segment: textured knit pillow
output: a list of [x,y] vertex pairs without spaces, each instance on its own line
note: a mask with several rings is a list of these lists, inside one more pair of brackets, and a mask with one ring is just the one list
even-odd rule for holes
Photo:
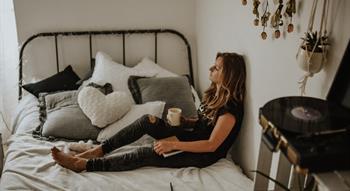
[[[162,101],[166,102],[165,111],[169,108],[174,107],[178,107],[182,109],[182,115],[189,117],[193,117],[197,116],[196,108],[192,96],[191,88],[189,83],[186,77],[182,76],[176,77],[152,78],[148,78],[133,76],[131,76],[128,82],[130,90],[132,93],[135,102],[139,104],[144,103],[151,101]],[[166,112],[163,113],[163,119],[165,114],[166,116]]]
[[97,89],[92,87],[85,87],[78,93],[78,103],[80,107],[86,116],[90,119],[92,124],[100,128],[102,128],[111,123],[119,119],[129,111],[132,105],[132,101],[127,93],[120,91],[116,91],[107,95],[105,95]]
[[62,71],[50,77],[38,82],[34,83],[27,84],[22,86],[24,89],[37,97],[39,96],[39,93],[48,92],[54,92],[68,90],[76,90],[80,86],[75,83],[80,80],[79,76],[75,73],[70,65],[69,65]]

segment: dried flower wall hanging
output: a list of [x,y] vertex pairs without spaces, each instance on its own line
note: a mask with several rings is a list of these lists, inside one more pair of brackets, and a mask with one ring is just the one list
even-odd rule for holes
[[[259,26],[260,22],[263,29],[263,30],[261,34],[261,38],[264,40],[267,39],[268,35],[266,31],[266,28],[268,25],[269,18],[270,19],[270,25],[274,30],[272,34],[277,40],[281,35],[280,27],[284,24],[282,16],[286,17],[286,18],[288,25],[287,29],[288,33],[289,33],[293,32],[294,28],[292,17],[296,12],[296,1],[294,0],[287,0],[285,4],[287,5],[284,5],[284,0],[273,0],[275,7],[277,7],[273,15],[270,17],[271,13],[270,14],[269,0],[253,0],[253,13],[255,16],[255,18],[253,22],[254,26]],[[247,0],[242,0],[242,5],[247,5]],[[263,14],[260,18],[260,15],[259,8]],[[284,11],[284,15],[283,12],[284,7],[286,7]]]

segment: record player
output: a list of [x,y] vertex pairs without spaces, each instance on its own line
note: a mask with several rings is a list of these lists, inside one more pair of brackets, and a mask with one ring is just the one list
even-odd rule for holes
[[349,43],[327,96],[326,100],[310,97],[294,96],[278,98],[270,101],[260,108],[259,113],[259,121],[263,129],[262,139],[271,151],[276,151],[281,150],[292,164],[299,168],[312,172],[320,172],[332,170],[337,170],[350,169],[350,43]]

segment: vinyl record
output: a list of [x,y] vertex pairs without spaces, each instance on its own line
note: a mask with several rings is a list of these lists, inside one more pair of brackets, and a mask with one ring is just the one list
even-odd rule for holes
[[261,114],[269,121],[275,126],[282,131],[305,134],[310,134],[324,132],[328,131],[330,132],[343,130],[350,129],[350,111],[345,108],[321,99],[309,97],[292,96],[290,97],[284,97],[275,99],[270,101],[263,106],[260,110]]

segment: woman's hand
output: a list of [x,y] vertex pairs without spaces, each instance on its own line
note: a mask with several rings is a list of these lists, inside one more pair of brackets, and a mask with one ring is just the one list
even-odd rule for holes
[[173,146],[173,142],[169,141],[165,141],[159,140],[161,141],[156,141],[154,144],[154,150],[158,155],[162,155],[163,154],[171,151],[174,150]]

